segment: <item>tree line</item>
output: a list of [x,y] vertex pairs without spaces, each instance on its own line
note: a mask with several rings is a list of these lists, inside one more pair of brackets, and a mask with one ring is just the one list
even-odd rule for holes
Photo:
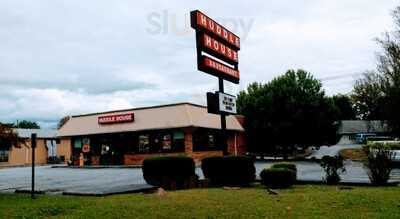
[[394,30],[384,33],[382,37],[376,39],[381,49],[377,56],[376,69],[367,71],[355,83],[351,93],[344,95],[327,96],[323,90],[321,81],[314,78],[311,73],[304,70],[289,70],[284,74],[265,84],[255,82],[249,85],[246,90],[239,92],[237,102],[238,112],[246,117],[245,126],[248,143],[249,151],[267,153],[280,151],[284,154],[293,150],[297,147],[303,147],[334,144],[338,141],[336,133],[340,120],[352,120],[356,119],[367,120],[380,120],[388,122],[394,135],[399,136],[400,132],[400,78],[400,7],[397,7],[392,13],[395,25]]

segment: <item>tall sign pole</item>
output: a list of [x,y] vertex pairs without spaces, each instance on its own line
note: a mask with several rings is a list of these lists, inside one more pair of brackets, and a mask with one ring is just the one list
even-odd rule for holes
[[32,159],[32,171],[31,188],[31,198],[34,199],[35,187],[35,150],[37,142],[37,134],[35,133],[34,132],[31,136],[31,140],[32,156],[31,161]]
[[233,83],[238,84],[240,79],[238,51],[240,50],[240,38],[230,31],[203,13],[197,10],[191,12],[191,27],[196,30],[197,64],[199,70],[217,77],[219,82],[219,91],[215,93],[207,93],[207,107],[209,113],[219,114],[221,118],[221,136],[223,143],[223,151],[225,155],[228,154],[226,123],[226,116],[230,114],[236,114],[236,97],[228,94],[224,93],[224,79]]
[[[220,112],[221,122],[221,134],[223,145],[223,154],[226,155],[228,154],[227,145],[227,139],[226,122],[226,116],[224,112]],[[219,82],[219,92],[224,93],[224,82],[222,78],[220,77],[218,78]]]

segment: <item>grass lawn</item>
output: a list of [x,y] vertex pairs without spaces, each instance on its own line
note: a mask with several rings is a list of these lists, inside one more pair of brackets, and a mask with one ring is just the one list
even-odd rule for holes
[[345,159],[349,159],[355,161],[362,161],[367,159],[367,156],[364,150],[362,149],[344,149],[339,152],[339,154]]
[[372,187],[355,187],[351,190],[341,190],[334,186],[304,185],[306,186],[295,186],[291,189],[282,190],[278,196],[270,195],[261,187],[248,188],[237,190],[225,190],[221,188],[203,189],[169,192],[164,196],[159,197],[155,194],[143,194],[119,195],[99,198],[95,197],[40,196],[35,200],[30,200],[29,195],[17,194],[0,194],[0,218],[36,218],[40,217],[49,218],[55,217],[60,218],[400,218],[400,187],[386,187],[382,188]]

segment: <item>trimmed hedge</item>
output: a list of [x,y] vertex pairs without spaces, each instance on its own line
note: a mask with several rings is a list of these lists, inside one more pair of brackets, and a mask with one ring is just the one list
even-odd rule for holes
[[179,156],[163,156],[161,157],[156,157],[148,158],[143,161],[143,165],[142,169],[144,178],[147,183],[151,185],[163,187],[165,189],[180,189],[191,188],[196,186],[198,177],[195,173],[195,163],[191,157]]
[[284,168],[292,170],[297,173],[297,169],[296,165],[292,163],[282,162],[280,163],[276,163],[271,166],[271,168]]
[[291,169],[285,168],[270,168],[268,169],[264,169],[260,174],[261,179],[261,183],[266,186],[272,188],[287,188],[292,186],[296,181],[296,172]]
[[255,180],[255,176],[256,170],[255,171],[254,161],[250,157],[240,156],[215,156],[213,157],[204,158],[201,163],[201,167],[204,175],[204,177],[208,179],[211,185],[220,186],[226,185],[229,186],[247,186]]

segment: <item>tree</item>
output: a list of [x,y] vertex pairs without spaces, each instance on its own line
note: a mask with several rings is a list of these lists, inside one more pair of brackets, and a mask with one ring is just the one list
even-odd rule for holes
[[346,95],[344,95],[338,94],[340,95],[335,95],[331,97],[334,105],[337,109],[338,113],[337,118],[337,120],[352,120],[356,119],[356,112],[353,106],[353,105],[352,101],[350,97]]
[[282,153],[286,155],[293,151],[295,145],[305,147],[312,145],[320,145],[329,143],[335,135],[336,129],[334,124],[337,113],[332,100],[325,97],[321,82],[313,78],[310,73],[303,70],[289,70],[283,75],[274,79],[270,82],[266,84],[253,83],[248,86],[247,91],[243,91],[239,93],[237,102],[238,108],[238,112],[246,117],[245,124],[246,133],[248,137],[249,151],[258,152],[274,153],[278,150],[282,149]]
[[354,99],[356,114],[359,119],[368,120],[382,120],[384,117],[384,101],[385,101],[384,97],[385,95],[382,89],[382,77],[378,73],[371,71],[364,73],[362,78],[358,79],[355,83],[352,94],[352,98]]
[[393,17],[395,25],[395,29],[391,32],[386,32],[381,39],[377,40],[383,51],[378,55],[378,62],[377,69],[380,74],[381,80],[382,90],[384,94],[385,99],[384,103],[384,111],[390,124],[392,129],[396,134],[400,135],[400,117],[399,113],[400,107],[400,7],[397,7],[393,12]]
[[24,120],[21,121],[16,124],[15,125],[16,128],[31,129],[40,129],[40,126],[35,122]]
[[17,134],[10,125],[2,124],[0,122],[0,145],[3,147],[9,148],[12,146],[19,146],[20,144],[26,142],[22,139],[19,139]]

